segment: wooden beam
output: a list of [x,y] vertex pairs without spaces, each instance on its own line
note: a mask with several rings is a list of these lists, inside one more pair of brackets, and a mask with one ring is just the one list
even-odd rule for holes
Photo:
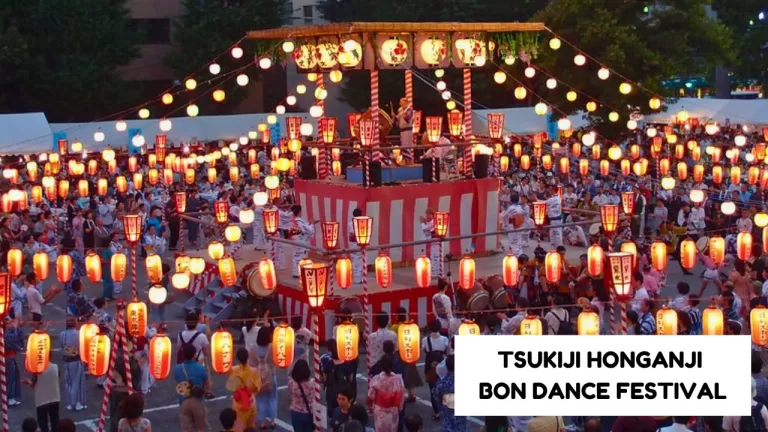
[[509,23],[470,23],[448,22],[421,23],[401,22],[385,22],[369,23],[354,22],[350,23],[336,23],[328,24],[277,28],[252,31],[247,32],[247,38],[264,40],[327,36],[336,36],[349,34],[372,33],[378,32],[393,33],[436,32],[480,32],[495,33],[541,31],[546,30],[546,26],[542,23],[521,23],[517,22]]

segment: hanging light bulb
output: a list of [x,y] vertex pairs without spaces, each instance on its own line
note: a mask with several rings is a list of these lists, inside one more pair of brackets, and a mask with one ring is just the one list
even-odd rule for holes
[[94,141],[98,142],[102,142],[105,140],[105,136],[104,132],[99,129],[94,134]]
[[243,55],[244,54],[243,49],[237,46],[231,50],[231,54],[233,58],[238,59],[240,59]]
[[238,85],[243,86],[244,86],[248,85],[249,81],[249,77],[245,74],[241,74],[236,77],[236,81]]
[[286,110],[286,108],[283,104],[276,106],[275,111],[278,115],[280,115],[285,114]]
[[268,69],[272,66],[272,62],[270,58],[266,57],[264,57],[259,60],[259,67],[264,70]]
[[548,106],[544,103],[540,102],[536,104],[534,108],[537,115],[542,116],[546,114],[548,110]]
[[138,114],[141,119],[145,119],[149,118],[150,114],[150,112],[147,108],[143,108],[139,110]]
[[197,86],[197,83],[195,79],[191,78],[190,78],[185,81],[185,87],[189,90],[195,90]]
[[610,76],[610,71],[606,68],[603,67],[599,69],[597,74],[600,80],[607,80]]
[[454,100],[450,100],[446,102],[446,109],[450,111],[456,109],[456,103]]
[[551,90],[556,88],[557,86],[557,80],[553,78],[549,78],[546,82],[546,84],[547,88]]
[[282,48],[285,53],[291,53],[295,50],[295,46],[293,42],[289,40],[288,41],[284,41],[282,45]]
[[214,62],[209,65],[209,72],[213,75],[218,75],[221,71],[221,66],[218,64]]
[[296,92],[299,94],[305,94],[307,90],[307,87],[303,84],[298,84],[296,87]]
[[613,111],[609,113],[608,117],[609,121],[613,122],[617,122],[619,119],[619,115],[617,112]]
[[498,84],[502,84],[506,82],[507,78],[506,74],[502,71],[500,70],[494,73],[494,81]]
[[292,106],[296,104],[297,100],[295,96],[291,95],[289,95],[286,99],[286,103],[290,106]]
[[627,121],[627,128],[630,130],[635,130],[637,127],[638,126],[637,121],[630,119],[632,120]]
[[574,58],[574,63],[578,66],[583,66],[586,62],[586,58],[585,56],[581,54],[577,54]]
[[187,106],[186,111],[188,116],[192,117],[196,117],[199,113],[199,109],[197,105],[195,104],[191,104]]
[[442,91],[446,90],[447,86],[446,82],[441,80],[437,82],[436,85],[437,90]]
[[506,55],[504,58],[504,61],[506,65],[512,65],[515,63],[515,59],[514,55],[510,55]]
[[127,124],[125,121],[121,120],[120,120],[116,122],[115,126],[117,131],[122,132],[126,131],[127,129]]
[[171,130],[172,129],[172,125],[171,120],[167,119],[162,119],[159,123],[159,127],[162,132],[167,132]]
[[446,101],[451,99],[451,95],[450,91],[447,91],[447,90],[443,92],[442,91],[441,95],[444,100],[446,100]]
[[172,104],[174,99],[172,94],[168,93],[164,93],[161,98],[162,103],[166,105],[168,105]]
[[318,118],[323,116],[323,108],[317,105],[312,105],[309,110],[310,116],[314,118]]
[[323,100],[327,98],[328,93],[326,89],[321,87],[317,87],[319,88],[316,88],[314,94],[315,98],[319,100]]
[[443,69],[436,69],[434,73],[436,78],[441,78],[444,76],[445,72]]
[[528,78],[533,78],[535,75],[536,74],[536,70],[532,67],[528,66],[524,71],[525,76]]
[[549,43],[549,47],[553,50],[558,50],[561,46],[561,41],[560,39],[555,37],[555,38],[550,39]]

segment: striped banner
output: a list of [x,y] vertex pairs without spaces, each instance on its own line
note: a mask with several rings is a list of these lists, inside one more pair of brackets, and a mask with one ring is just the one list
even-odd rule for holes
[[[413,109],[413,79],[411,70],[406,70],[404,75],[405,79],[405,96]],[[409,148],[403,148],[403,158],[409,161],[413,161],[413,149]],[[416,134],[414,134],[414,142],[410,143],[401,143],[401,146],[416,144]]]
[[[472,134],[472,111],[471,107],[472,103],[471,80],[471,69],[465,68],[463,71],[463,86],[464,108],[464,136],[467,140]],[[473,178],[473,163],[471,149],[471,147],[464,147],[463,161],[465,177],[469,178]]]
[[[322,145],[318,148],[317,161],[318,173],[318,178],[322,180],[328,178],[329,174],[329,168],[326,154],[326,150]],[[316,84],[318,89],[325,89],[324,76],[321,72],[317,77]],[[316,105],[324,109],[324,99],[317,99]],[[318,131],[319,136],[323,131]],[[323,140],[318,139],[319,142]]]
[[[370,74],[371,104],[371,109],[374,131],[375,131],[372,143],[372,147],[377,150],[380,146],[379,110],[379,74],[378,70],[371,70]],[[372,161],[380,161],[380,152],[376,150],[372,152]]]

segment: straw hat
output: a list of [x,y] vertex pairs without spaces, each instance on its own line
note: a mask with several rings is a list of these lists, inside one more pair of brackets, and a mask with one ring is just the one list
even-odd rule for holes
[[547,416],[543,416],[541,417],[535,417],[529,421],[527,428],[527,432],[558,432],[566,427],[563,420],[561,417]]
[[595,223],[589,226],[589,234],[591,235],[595,235],[599,234],[600,224],[601,223]]
[[709,240],[710,239],[706,236],[702,236],[696,241],[696,245],[697,249],[700,253],[704,253],[708,246]]

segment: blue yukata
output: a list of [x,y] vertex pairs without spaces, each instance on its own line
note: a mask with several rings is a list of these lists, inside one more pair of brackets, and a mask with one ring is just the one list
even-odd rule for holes
[[64,377],[64,393],[67,407],[72,408],[78,405],[86,406],[86,385],[84,365],[80,358],[79,351],[79,330],[76,328],[68,328],[62,332],[59,338],[63,355]]

